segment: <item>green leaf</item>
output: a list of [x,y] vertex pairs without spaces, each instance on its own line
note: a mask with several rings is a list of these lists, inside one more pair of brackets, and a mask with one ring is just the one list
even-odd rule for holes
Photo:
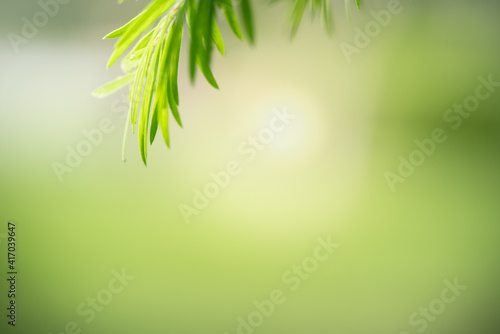
[[[176,43],[176,41],[172,41],[171,48],[172,46],[172,50],[170,54],[172,57],[170,61],[171,69],[169,75],[169,81],[168,85],[167,96],[172,114],[174,118],[180,127],[182,127],[182,123],[180,117],[177,107],[179,103],[178,96],[177,77],[178,65],[178,60],[180,47],[180,43]],[[177,50],[173,50],[176,46]],[[177,44],[178,46],[174,45]]]
[[[130,107],[131,121],[133,132],[135,132],[135,126],[137,118],[137,113],[139,106],[141,98],[143,86],[144,86],[145,68],[147,64],[147,59],[146,61],[142,61],[139,65],[133,85],[131,91],[131,102]],[[145,55],[149,54],[149,52]]]
[[188,1],[188,9],[187,14],[190,34],[191,40],[189,52],[189,71],[191,82],[193,83],[195,78],[196,70],[196,63],[199,44],[201,44],[201,37],[198,26],[199,24],[197,21],[197,13],[198,9],[195,0],[185,0]]
[[[203,18],[201,19],[202,23],[200,27],[202,34],[203,45],[205,46],[205,53],[207,57],[207,63],[209,64],[211,63],[211,59],[213,48],[213,40],[212,33],[213,23],[215,20],[214,16],[215,10],[214,6],[215,2],[214,0],[204,0]],[[202,12],[201,8],[199,12]]]
[[159,115],[160,123],[165,144],[170,148],[169,129],[168,110],[167,108],[161,108],[163,109],[159,109]]
[[[214,87],[218,89],[218,85],[210,69],[209,62],[211,49],[207,46],[211,45],[211,23],[213,18],[214,2],[213,0],[201,0],[195,16],[191,14],[190,26],[191,34],[190,59],[190,73],[191,81],[194,82],[195,72],[195,65],[196,63],[209,83]],[[206,50],[203,44],[203,40],[208,41]],[[196,10],[195,5],[191,9],[192,11]]]
[[225,50],[224,43],[217,24],[215,18],[212,22],[212,29],[211,33],[214,43],[221,54],[223,55],[225,54]]
[[291,19],[292,21],[292,29],[291,34],[292,38],[294,37],[297,31],[302,19],[307,4],[307,0],[297,0],[293,8],[292,13]]
[[154,29],[153,29],[142,38],[141,39],[133,49],[131,53],[135,53],[147,47],[156,28]]
[[170,29],[168,36],[164,38],[162,42],[160,66],[159,75],[159,80],[157,90],[157,104],[155,110],[162,131],[162,135],[165,143],[167,147],[170,147],[169,135],[168,108],[168,88],[169,68],[167,60],[170,53],[170,47],[173,36],[175,24]]
[[[168,116],[168,88],[169,68],[167,58],[170,52],[169,47],[172,37],[172,29],[170,26],[168,33],[165,34],[161,43],[160,54],[158,81],[156,89],[155,104],[156,102],[155,110],[154,112],[156,113],[160,126],[163,126],[162,119],[164,116],[163,110],[165,110]],[[163,129],[162,131],[169,130],[167,129]]]
[[[146,12],[144,11],[138,15],[126,24],[123,26],[115,30],[104,37],[103,39],[112,39],[122,37]],[[149,4],[147,8],[152,4]]]
[[143,100],[141,105],[139,129],[140,151],[144,164],[147,165],[148,127],[150,114],[158,73],[159,54],[161,40],[157,39],[157,37],[162,36],[165,30],[165,22],[162,29],[158,29],[158,34],[154,34],[147,48],[151,50],[151,57],[146,61],[148,61],[144,91]]
[[164,53],[162,57],[162,66],[160,82],[158,89],[160,90],[162,100],[167,101],[169,106],[181,126],[181,124],[177,109],[178,101],[174,95],[176,91],[178,95],[177,80],[178,62],[182,36],[182,29],[183,25],[182,16],[176,18],[169,32],[168,37],[165,43]]
[[[176,108],[179,104],[178,79],[178,67],[180,56],[181,46],[183,31],[183,21],[181,16],[175,22],[172,28],[172,37],[169,48],[171,49],[168,55],[167,61],[169,68],[168,78],[169,98],[169,102],[171,106],[175,105]],[[173,114],[178,124],[182,127],[179,115]]]
[[170,74],[170,86],[173,92],[174,100],[176,105],[179,105],[178,77],[178,68],[180,57],[181,46],[182,34],[182,24],[176,40],[176,43],[172,45],[172,53],[173,55],[171,63]]
[[140,41],[132,50],[123,60],[121,66],[122,70],[126,72],[133,72],[137,67],[144,53],[145,49],[149,42],[153,33],[156,31],[156,27],[143,37]]
[[[182,126],[182,124],[178,110],[178,106],[174,103],[169,103],[170,108],[173,116],[174,116],[174,118],[179,125],[181,128]],[[172,90],[168,90],[168,100],[171,101],[174,99],[173,95]]]
[[133,131],[135,131],[135,125],[137,121],[137,117],[145,85],[145,80],[147,80],[147,74],[150,62],[155,40],[159,32],[163,30],[157,27],[153,30],[153,34],[149,40],[143,56],[142,57],[137,71],[136,78],[132,87],[131,94],[131,122],[133,126]]
[[332,32],[332,27],[330,5],[330,1],[328,0],[322,0],[321,7],[321,17],[322,23],[325,27],[326,31],[330,36]]
[[358,11],[360,8],[360,0],[356,0],[356,4]]
[[150,143],[151,145],[154,141],[157,131],[159,125],[158,120],[159,116],[158,115],[158,101],[159,100],[155,101],[155,106],[151,117],[150,132]]
[[320,0],[309,0],[309,9],[311,13],[311,19],[313,20],[315,18],[316,14],[319,4]]
[[197,56],[196,62],[198,66],[208,82],[214,87],[214,88],[219,89],[219,87],[217,83],[209,66],[208,60],[208,56],[203,48],[201,48]]
[[108,68],[113,65],[116,61],[142,32],[146,29],[173,5],[174,0],[156,0],[150,4],[136,20],[129,27],[118,42],[115,49],[108,62]]
[[249,39],[250,44],[254,44],[254,28],[252,11],[251,7],[250,2],[249,0],[241,0],[241,14],[243,18],[243,22],[244,24],[245,30]]
[[223,11],[227,21],[231,29],[238,39],[242,40],[242,35],[232,4],[231,0],[224,0],[224,1],[221,5],[221,7]]
[[174,34],[174,28],[175,24],[171,24],[169,29],[166,35],[163,36],[160,53],[160,61],[159,80],[157,89],[158,99],[162,100],[161,102],[167,101],[168,93],[167,94],[170,71],[169,57],[171,57],[171,46]]
[[129,83],[132,82],[135,76],[135,73],[131,73],[120,77],[110,82],[103,85],[92,92],[92,95],[99,98],[104,97],[116,91],[124,86]]

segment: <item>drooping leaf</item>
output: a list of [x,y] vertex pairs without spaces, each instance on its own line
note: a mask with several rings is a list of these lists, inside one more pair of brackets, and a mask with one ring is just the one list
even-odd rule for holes
[[[135,125],[137,120],[137,116],[143,88],[144,86],[144,80],[146,72],[147,60],[146,61],[142,61],[139,65],[131,91],[131,103],[130,107],[131,121],[133,132],[135,132]],[[147,57],[149,49],[144,56]]]
[[154,33],[155,29],[153,29],[141,39],[128,55],[123,59],[121,66],[124,72],[134,72],[137,68],[138,65],[141,60],[144,53],[145,49],[149,42],[153,33]]
[[198,53],[199,44],[201,44],[201,35],[199,31],[197,19],[197,15],[198,7],[195,0],[186,0],[188,3],[187,16],[189,27],[191,42],[190,41],[189,58],[189,71],[191,82],[193,83],[195,78],[196,70],[197,53]]
[[116,61],[142,32],[146,29],[173,5],[174,0],[155,0],[150,4],[124,32],[117,44],[113,53],[108,63],[108,68],[113,65]]
[[182,37],[183,23],[182,19],[178,18],[173,25],[172,30],[172,36],[169,47],[170,51],[167,58],[167,66],[169,66],[168,81],[167,98],[169,102],[170,108],[175,119],[178,124],[182,127],[182,123],[179,115],[177,106],[179,105],[178,80],[178,66],[180,55]]
[[164,141],[167,147],[170,147],[169,129],[168,110],[167,108],[163,108],[158,110],[159,114],[160,124]]
[[103,39],[112,39],[122,37],[146,12],[146,10],[151,4],[146,7],[146,9],[123,26],[115,30],[104,37]]
[[158,100],[155,101],[155,106],[153,110],[151,118],[150,131],[150,136],[149,134],[150,140],[150,144],[152,144],[153,143],[156,136],[157,130],[159,125],[158,120],[159,119],[158,112]]
[[224,55],[225,51],[224,43],[217,24],[215,19],[213,19],[212,24],[211,32],[211,36],[213,40],[214,43],[221,54]]
[[151,109],[155,104],[153,99],[155,95],[155,90],[158,78],[159,64],[161,52],[160,51],[167,26],[169,22],[165,19],[163,19],[156,31],[152,36],[147,48],[150,55],[151,56],[147,59],[145,80],[144,87],[144,93],[140,97],[142,101],[140,108],[139,137],[141,154],[144,164],[147,165],[148,128],[150,121]]
[[250,44],[254,44],[254,31],[253,16],[251,7],[250,2],[249,0],[241,0],[241,12],[245,29],[246,32],[249,39]]
[[[206,79],[213,87],[218,89],[218,85],[210,68],[210,54],[211,50],[209,44],[211,47],[211,23],[213,18],[214,2],[213,0],[201,0],[194,17],[193,11],[197,9],[193,5],[190,23],[191,40],[190,51],[190,72],[191,80],[194,81],[195,75],[195,64],[197,64]],[[204,45],[203,41],[209,41]]]
[[227,21],[231,29],[238,39],[242,40],[242,34],[236,16],[231,0],[223,0],[221,3],[220,7],[221,7],[223,11]]
[[[172,47],[171,55],[170,66],[170,74],[169,79],[170,88],[172,89],[175,103],[179,105],[178,77],[178,70],[180,58],[181,45],[183,33],[183,21],[181,16],[176,22],[173,28],[173,33],[175,37],[172,41],[171,49]],[[180,123],[178,124],[182,127]]]
[[135,73],[131,73],[133,74],[128,74],[120,77],[98,88],[92,92],[92,95],[99,98],[104,97],[116,91],[124,86],[129,83],[132,82],[135,76]]
[[307,4],[307,0],[296,0],[292,12],[292,18],[291,16],[292,23],[292,27],[291,34],[292,38],[294,37],[297,31],[302,19]]
[[328,0],[322,0],[321,7],[321,19],[322,23],[325,27],[326,31],[330,36],[332,32],[332,27],[330,5],[330,1]]

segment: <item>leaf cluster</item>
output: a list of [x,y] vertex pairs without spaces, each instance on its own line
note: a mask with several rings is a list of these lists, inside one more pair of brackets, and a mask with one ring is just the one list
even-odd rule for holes
[[[107,95],[126,85],[130,86],[130,110],[124,137],[125,146],[129,123],[134,131],[138,128],[139,145],[143,163],[147,163],[147,146],[153,142],[160,128],[165,145],[170,146],[169,123],[170,115],[181,128],[182,123],[178,108],[179,104],[178,78],[181,43],[189,38],[189,74],[191,81],[195,81],[197,68],[214,88],[218,89],[218,85],[210,67],[210,63],[214,47],[224,56],[225,48],[216,18],[221,13],[236,37],[241,40],[244,34],[250,45],[254,43],[255,36],[254,21],[250,0],[238,0],[237,5],[231,0],[153,0],[143,9],[141,13],[120,28],[108,34],[104,39],[118,39],[108,63],[109,68],[123,55],[121,66],[125,74],[95,90],[92,94],[98,97]],[[313,16],[318,12],[328,32],[331,30],[330,0],[293,0],[291,15],[291,33],[293,37],[297,31],[305,11],[308,6]],[[355,1],[359,9],[359,0]],[[351,0],[346,0],[347,7]],[[119,0],[120,4],[126,0]]]

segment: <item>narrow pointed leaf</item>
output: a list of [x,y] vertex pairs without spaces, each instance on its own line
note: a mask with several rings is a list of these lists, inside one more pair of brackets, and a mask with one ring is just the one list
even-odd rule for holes
[[172,37],[170,42],[168,56],[166,61],[168,68],[168,87],[171,92],[173,99],[169,102],[172,104],[179,105],[178,78],[178,67],[179,63],[181,46],[183,31],[183,22],[182,17],[175,20],[172,29]]
[[175,0],[156,0],[149,6],[145,9],[143,14],[133,23],[122,37],[118,42],[114,51],[108,63],[108,68],[113,65],[116,61],[125,51],[139,36],[143,31],[147,28],[172,6]]
[[292,29],[291,34],[292,38],[294,37],[297,31],[302,19],[307,4],[307,0],[297,0],[293,9],[292,14],[292,19],[291,17],[292,23]]
[[158,122],[158,101],[156,101],[156,105],[153,111],[151,119],[150,130],[150,143],[151,145],[154,141],[157,131],[159,123]]
[[121,64],[122,70],[126,72],[131,72],[135,71],[141,59],[150,40],[152,35],[157,29],[153,29],[141,39],[128,55],[124,58]]
[[231,29],[238,39],[242,40],[242,35],[240,27],[233,8],[231,0],[226,0],[222,6],[223,11],[227,21]]
[[104,37],[103,39],[112,39],[122,37],[146,12],[147,8],[152,5],[150,3],[143,12],[142,12],[126,24],[123,26],[115,30]]
[[92,92],[92,95],[96,97],[103,97],[108,95],[116,91],[131,82],[132,82],[135,76],[135,73],[131,73],[120,77],[100,87]]
[[330,7],[330,1],[328,0],[322,0],[321,11],[321,16],[322,22],[328,34],[331,35],[332,33],[332,23]]
[[240,5],[241,13],[243,18],[243,22],[250,44],[254,44],[254,28],[252,11],[251,7],[250,2],[249,0],[241,0],[241,7]]
[[[165,28],[159,29],[159,34],[154,34],[149,46],[153,49],[152,52],[151,57],[148,62],[143,100],[140,114],[141,120],[139,124],[139,129],[140,151],[144,164],[147,165],[148,129],[152,103],[157,80],[160,49],[160,41],[156,38],[161,36],[164,32]],[[162,27],[166,27],[164,23]]]
[[209,66],[208,59],[204,49],[202,47],[198,53],[198,56],[196,62],[206,79],[214,88],[219,89],[219,87],[217,83]]
[[[144,80],[146,69],[145,69],[147,65],[147,61],[141,62],[137,71],[135,79],[132,87],[131,94],[131,101],[130,108],[132,129],[135,133],[135,126],[137,119],[137,114],[139,106],[141,100],[142,92],[144,85]],[[145,54],[146,58],[149,54],[149,51]]]
[[212,29],[211,33],[214,43],[221,54],[223,55],[225,54],[225,50],[224,43],[217,24],[215,18],[212,22]]
[[170,148],[169,129],[168,110],[169,109],[164,108],[159,110],[159,114],[160,124],[162,130],[162,134],[164,139],[165,144]]

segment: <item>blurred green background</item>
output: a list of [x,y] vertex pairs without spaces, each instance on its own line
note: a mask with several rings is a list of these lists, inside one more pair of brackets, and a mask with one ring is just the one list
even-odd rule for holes
[[[370,11],[387,10],[388,1],[363,1],[361,12],[354,11],[347,23],[342,0],[333,4],[335,28],[331,39],[307,14],[295,40],[290,42],[286,18],[290,4],[254,2],[258,44],[253,48],[233,37],[226,23],[220,23],[228,54],[214,57],[213,69],[221,90],[213,90],[200,75],[194,87],[188,81],[185,48],[180,73],[180,104],[184,130],[172,125],[172,147],[169,151],[159,139],[150,149],[147,169],[140,159],[136,136],[129,135],[126,164],[120,160],[125,109],[124,90],[106,99],[94,99],[90,91],[121,74],[119,67],[104,70],[114,42],[100,38],[133,17],[148,1],[128,1],[119,7],[115,1],[72,1],[60,6],[58,13],[14,52],[8,33],[22,34],[23,16],[30,20],[42,9],[36,0],[25,0],[0,4],[0,102],[0,220],[2,333],[238,333],[355,334],[378,333],[495,334],[500,330],[499,202],[500,198],[500,87],[454,130],[443,118],[445,111],[475,93],[479,76],[500,81],[500,4],[496,1],[401,1],[402,11],[347,63],[340,46],[342,42],[354,45],[357,27],[361,29],[375,20]],[[210,173],[221,171],[231,159],[240,162],[242,171],[187,225],[178,209],[180,204],[192,205],[193,192],[211,181]],[[444,130],[448,138],[393,192],[383,176],[388,171],[397,173],[400,155],[406,158],[418,148],[413,140],[429,138],[436,127]],[[18,304],[17,327],[7,326],[6,237],[8,220],[17,222]],[[275,109],[285,109],[296,118],[250,163],[237,151],[240,144],[266,127]],[[314,253],[318,237],[329,237],[341,246],[293,292],[282,276]],[[54,162],[64,164],[69,151],[87,139],[82,132],[95,130],[107,119],[112,129],[81,163],[59,179],[54,170]],[[274,289],[282,290],[287,300],[256,328],[239,328],[238,317],[247,318],[257,309],[253,302],[267,300]],[[443,289],[456,278],[468,288],[429,321],[413,314],[438,303]],[[109,284],[122,269],[135,278],[109,300]],[[78,313],[79,307],[95,296],[106,302],[92,320]]]

